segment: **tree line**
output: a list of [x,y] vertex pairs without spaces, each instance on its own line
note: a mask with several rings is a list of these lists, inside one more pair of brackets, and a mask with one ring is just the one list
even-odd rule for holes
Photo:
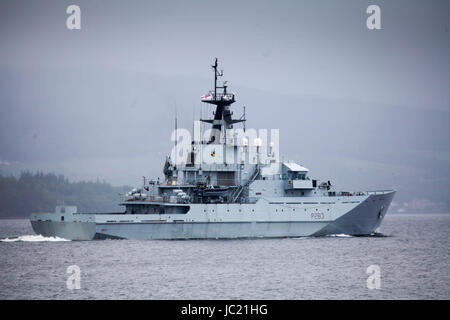
[[63,175],[57,175],[53,173],[48,173],[44,174],[43,172],[32,173],[28,171],[23,171],[18,178],[11,176],[4,176],[0,175],[0,218],[11,217],[23,218],[28,217],[31,213],[42,212],[53,212],[57,205],[76,205],[78,208],[78,212],[122,212],[123,208],[117,205],[121,199],[118,193],[123,193],[130,190],[129,186],[115,187],[103,181],[89,182],[85,181],[77,182],[70,182],[68,178]]

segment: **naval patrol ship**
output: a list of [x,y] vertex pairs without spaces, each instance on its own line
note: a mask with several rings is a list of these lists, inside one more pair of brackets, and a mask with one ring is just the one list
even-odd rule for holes
[[[189,139],[188,144],[178,145],[179,129],[175,130],[172,138],[175,142],[174,150],[163,166],[164,180],[144,180],[142,187],[134,189],[123,196],[124,211],[116,213],[78,213],[76,206],[57,206],[55,212],[30,214],[31,224],[37,234],[74,240],[113,239],[213,239],[320,236],[337,234],[356,235],[372,235],[380,225],[395,194],[395,190],[367,191],[339,191],[328,181],[323,182],[310,178],[308,169],[293,161],[279,161],[277,136],[274,130],[270,143],[245,128],[245,113],[239,118],[234,118],[230,107],[235,101],[235,94],[228,92],[227,81],[218,87],[218,77],[223,76],[223,71],[218,71],[217,58],[213,66],[214,78],[214,90],[201,97],[201,101],[211,106],[214,110],[213,117],[195,122],[193,138]],[[209,127],[203,134],[196,133],[195,127]],[[243,129],[233,128],[242,123]]]

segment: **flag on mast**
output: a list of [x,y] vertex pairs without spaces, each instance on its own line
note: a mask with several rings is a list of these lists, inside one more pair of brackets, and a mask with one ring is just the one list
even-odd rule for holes
[[206,94],[202,96],[201,95],[201,100],[204,101],[208,101],[212,100],[212,94],[210,93],[208,93]]

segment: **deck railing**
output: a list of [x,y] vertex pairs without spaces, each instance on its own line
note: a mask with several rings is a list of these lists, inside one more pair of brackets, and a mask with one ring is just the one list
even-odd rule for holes
[[378,190],[374,191],[358,191],[354,192],[348,191],[338,191],[340,192],[333,191],[329,191],[328,194],[330,196],[355,196],[372,195],[376,195],[389,193],[394,191],[396,190]]

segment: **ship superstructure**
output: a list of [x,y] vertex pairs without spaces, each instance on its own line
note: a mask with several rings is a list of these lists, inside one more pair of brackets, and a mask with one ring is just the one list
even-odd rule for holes
[[[309,177],[309,170],[296,162],[279,160],[277,131],[271,132],[270,143],[267,135],[263,137],[255,135],[255,131],[245,129],[245,114],[239,118],[234,118],[230,107],[235,101],[235,94],[230,92],[226,81],[218,87],[218,78],[224,75],[218,69],[217,59],[212,67],[214,74],[214,89],[201,97],[201,101],[214,107],[213,118],[199,120],[210,127],[204,134],[195,130],[188,146],[175,145],[172,155],[166,159],[163,169],[164,181],[152,180],[126,194],[121,204],[126,209],[119,213],[76,213],[76,207],[57,207],[55,213],[39,213],[31,215],[31,223],[36,233],[44,235],[76,240],[115,238],[136,239],[199,239],[318,236],[333,234],[370,235],[379,227],[395,194],[395,190],[349,192],[335,190],[330,181],[321,182]],[[237,124],[244,124],[243,128],[235,128]],[[174,140],[178,141],[176,131]]]

